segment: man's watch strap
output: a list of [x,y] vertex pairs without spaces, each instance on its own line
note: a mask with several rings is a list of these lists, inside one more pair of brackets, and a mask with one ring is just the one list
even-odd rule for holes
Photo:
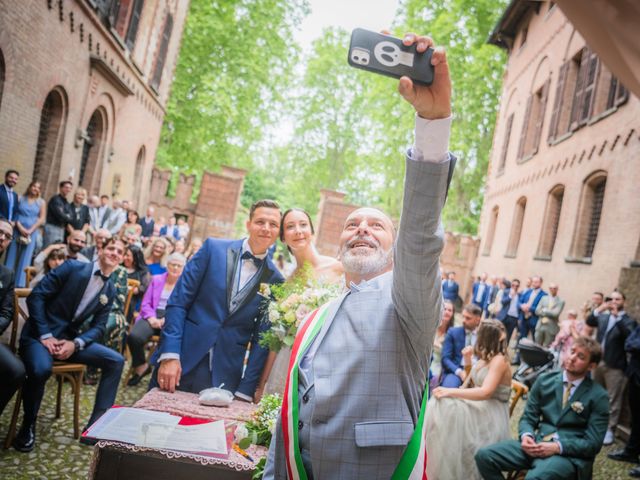
[[76,351],[82,351],[84,347],[84,344],[77,338],[73,340],[73,341],[75,348]]

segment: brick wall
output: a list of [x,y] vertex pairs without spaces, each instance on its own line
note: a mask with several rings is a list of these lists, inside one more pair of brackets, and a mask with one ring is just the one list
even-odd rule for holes
[[[90,156],[95,160],[88,165],[87,172],[94,172],[94,182],[89,187],[94,191],[132,200],[138,208],[146,204],[152,168],[189,1],[162,0],[145,2],[133,51],[129,51],[114,29],[108,29],[87,0],[32,0],[24,2],[0,0],[0,49],[4,58],[6,75],[0,108],[0,169],[17,168],[21,174],[18,190],[23,191],[33,176],[43,106],[49,93],[55,89],[64,98],[64,106],[54,148],[56,155],[45,155],[46,171],[53,172],[46,188],[46,196],[53,194],[58,180],[70,178],[77,184],[79,176],[86,132],[91,116],[98,110],[104,121],[103,135]],[[173,14],[174,26],[159,93],[154,92],[148,85],[151,68],[144,59],[154,57],[156,39],[161,33],[164,18],[169,12]],[[144,158],[136,172],[137,158],[142,149]]]

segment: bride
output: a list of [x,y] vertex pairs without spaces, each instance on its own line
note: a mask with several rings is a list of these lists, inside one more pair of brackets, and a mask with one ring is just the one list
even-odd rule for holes
[[332,257],[321,255],[317,250],[313,242],[315,231],[309,214],[301,209],[293,208],[284,212],[281,223],[280,232],[280,239],[288,248],[296,260],[296,267],[290,278],[294,278],[309,272],[317,279],[323,283],[338,283],[342,281],[344,272],[341,262]]
[[427,405],[426,419],[427,473],[430,480],[482,479],[474,462],[474,455],[479,448],[510,438],[508,406],[511,389],[511,371],[507,353],[506,333],[503,324],[496,320],[485,320],[480,325],[475,346],[473,352],[478,360],[465,384],[459,388],[436,388]]
[[[341,262],[332,257],[320,254],[314,244],[314,235],[315,231],[309,214],[301,209],[293,208],[284,212],[281,223],[280,232],[280,238],[294,257],[296,262],[296,267],[289,277],[287,281],[309,275],[322,284],[338,284],[343,281],[343,267]],[[258,402],[263,394],[283,393],[288,366],[290,353],[290,348],[282,348],[278,353],[270,352],[254,397],[254,401]]]

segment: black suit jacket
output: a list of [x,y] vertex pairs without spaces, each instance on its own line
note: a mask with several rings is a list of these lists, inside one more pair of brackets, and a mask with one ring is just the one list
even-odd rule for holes
[[628,364],[626,372],[632,382],[640,386],[640,325],[638,325],[625,341],[625,350],[628,355]]
[[66,199],[59,194],[56,194],[49,200],[47,208],[46,223],[63,228],[73,220],[73,215],[70,204],[68,203]]
[[147,238],[149,238],[153,236],[154,229],[155,225],[155,220],[154,222],[153,218],[148,222],[147,222],[145,217],[142,217],[138,222],[141,227],[142,227],[141,236]]
[[2,334],[12,321],[14,310],[14,275],[13,271],[4,265],[0,265],[0,334]]
[[86,205],[81,205],[78,210],[75,204],[70,204],[70,209],[72,214],[72,218],[71,225],[75,230],[81,230],[85,224],[90,224],[90,219],[89,210]]
[[608,367],[624,370],[627,368],[627,360],[625,350],[625,341],[632,331],[636,326],[636,322],[625,313],[620,321],[618,321],[608,333],[606,332],[610,315],[609,313],[600,314],[596,316],[592,312],[587,319],[587,325],[598,328],[596,340],[602,345],[606,333],[606,339],[604,343],[604,355],[603,360]]
[[[0,218],[9,219],[9,199],[7,193],[8,193],[5,184],[1,184],[0,187]],[[11,194],[13,197],[13,205],[11,219],[13,221],[15,221],[17,213],[19,200],[17,195],[14,190]]]

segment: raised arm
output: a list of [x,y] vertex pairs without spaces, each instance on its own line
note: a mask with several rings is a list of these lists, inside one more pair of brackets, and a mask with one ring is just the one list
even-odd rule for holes
[[[429,355],[436,327],[441,315],[441,284],[439,272],[439,258],[444,242],[444,232],[439,218],[445,201],[453,161],[447,152],[451,111],[451,83],[444,49],[438,46],[431,57],[435,72],[433,84],[429,87],[415,84],[407,77],[400,78],[399,93],[416,109],[416,144],[407,157],[402,216],[394,253],[393,300],[395,307],[418,356]],[[434,44],[430,37],[420,37],[410,34],[404,37],[406,46],[417,42],[417,51],[423,51]]]

